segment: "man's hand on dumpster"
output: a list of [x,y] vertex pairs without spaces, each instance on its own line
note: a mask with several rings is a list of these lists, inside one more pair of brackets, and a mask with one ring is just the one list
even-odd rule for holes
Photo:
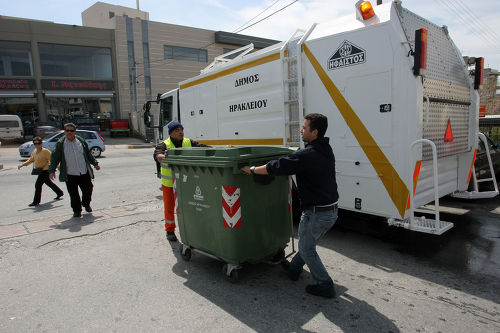
[[162,163],[162,159],[166,157],[168,153],[168,149],[166,149],[163,154],[158,154],[157,157],[157,161],[160,163]]
[[240,169],[246,174],[249,175],[251,174],[250,167],[251,166],[245,166]]
[[[264,175],[268,175],[267,169],[266,165],[260,165],[262,166],[252,167],[254,168],[253,173],[255,174]],[[240,169],[245,173],[245,174],[250,175],[252,174],[251,167],[249,166],[245,166]]]

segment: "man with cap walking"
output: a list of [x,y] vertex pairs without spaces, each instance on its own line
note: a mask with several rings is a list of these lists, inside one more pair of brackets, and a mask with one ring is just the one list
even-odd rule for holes
[[161,165],[161,177],[163,196],[165,224],[166,236],[169,241],[177,241],[175,234],[175,226],[174,208],[175,204],[173,190],[173,177],[171,168],[169,168],[167,164],[162,163],[163,158],[167,155],[169,149],[185,147],[208,147],[208,146],[184,137],[183,127],[178,121],[173,121],[168,124],[168,129],[169,137],[155,147],[154,156],[155,161],[158,161]]

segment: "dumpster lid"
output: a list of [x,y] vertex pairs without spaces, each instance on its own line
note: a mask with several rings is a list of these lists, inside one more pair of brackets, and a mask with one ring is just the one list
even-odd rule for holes
[[190,147],[169,149],[168,155],[162,160],[170,165],[188,165],[211,166],[222,167],[238,165],[253,164],[254,161],[258,161],[276,159],[288,155],[294,151],[292,149],[280,147],[252,146],[242,146],[238,147],[218,147],[214,148],[208,147]]

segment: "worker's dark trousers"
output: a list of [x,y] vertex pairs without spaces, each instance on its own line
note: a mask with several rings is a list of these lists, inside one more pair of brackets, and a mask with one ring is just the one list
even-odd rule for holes
[[[82,206],[88,206],[90,205],[93,188],[93,185],[88,171],[86,174],[78,176],[71,175],[67,175],[68,178],[66,182],[67,189],[70,196],[71,206],[74,212],[82,212]],[[78,188],[79,186],[82,193],[81,200],[79,194]]]

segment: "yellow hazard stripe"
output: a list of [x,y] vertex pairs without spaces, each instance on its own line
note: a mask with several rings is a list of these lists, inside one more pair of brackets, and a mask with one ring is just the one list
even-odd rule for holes
[[322,67],[317,60],[308,47],[304,43],[304,51],[326,89],[339,110],[342,116],[359,143],[378,175],[402,218],[404,218],[406,203],[409,194],[409,190],[390,162],[362,122]]
[[268,139],[238,139],[216,140],[201,140],[197,142],[208,145],[283,145],[283,138],[270,138]]
[[269,55],[246,63],[230,68],[221,71],[211,75],[180,85],[181,90],[186,88],[210,81],[220,77],[235,73],[240,71],[260,65],[280,59],[280,52],[274,53]]

